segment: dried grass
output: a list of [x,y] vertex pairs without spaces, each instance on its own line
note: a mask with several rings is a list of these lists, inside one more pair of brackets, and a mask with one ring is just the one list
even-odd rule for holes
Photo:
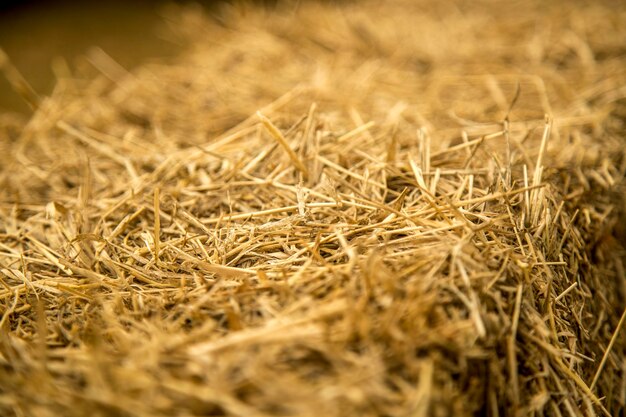
[[0,414],[11,416],[464,416],[559,416],[624,415],[626,400],[626,350],[624,257],[626,54],[626,14],[619,4],[591,2],[398,2],[285,5],[276,12],[231,6],[212,19],[193,9],[171,10],[171,25],[178,38],[190,40],[189,52],[170,64],[149,64],[129,73],[98,49],[89,54],[83,69],[57,68],[59,83],[51,98],[39,99],[4,58],[1,66],[37,110],[28,120],[3,114],[0,124]]

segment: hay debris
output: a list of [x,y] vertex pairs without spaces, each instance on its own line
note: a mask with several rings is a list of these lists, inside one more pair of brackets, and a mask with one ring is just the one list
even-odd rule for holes
[[[12,416],[200,416],[321,416],[544,416],[622,415],[626,409],[626,370],[624,236],[626,60],[624,54],[626,11],[603,2],[547,3],[398,1],[336,4],[285,4],[276,11],[228,6],[212,19],[192,8],[171,11],[173,33],[189,42],[189,51],[172,63],[146,65],[129,73],[98,49],[88,55],[91,64],[60,80],[52,96],[41,100],[29,89],[20,87],[36,110],[28,120],[4,114],[0,121],[0,414]],[[22,80],[2,55],[2,65],[12,80]]]

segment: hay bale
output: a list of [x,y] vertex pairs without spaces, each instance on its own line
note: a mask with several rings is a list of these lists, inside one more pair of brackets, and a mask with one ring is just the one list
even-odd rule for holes
[[[505,3],[486,1],[469,3],[394,1],[335,5],[286,3],[275,12],[230,6],[212,19],[191,8],[171,12],[175,35],[190,42],[189,50],[173,63],[145,65],[130,74],[97,49],[87,57],[99,76],[78,69],[61,77],[52,96],[41,101],[23,88],[36,109],[29,121],[5,114],[1,119],[0,212],[0,414],[20,416],[106,416],[293,415],[304,416],[623,415],[626,401],[626,340],[623,329],[625,292],[623,229],[626,164],[624,134],[626,14],[608,3]],[[2,67],[16,80],[7,60]]]

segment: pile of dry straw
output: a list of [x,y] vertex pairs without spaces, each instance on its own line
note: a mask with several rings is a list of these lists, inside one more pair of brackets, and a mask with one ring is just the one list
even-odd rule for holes
[[555,416],[624,415],[626,404],[626,329],[620,329],[626,298],[624,266],[626,87],[626,15],[623,7],[597,2],[451,2],[407,1],[284,5],[274,11],[230,6],[211,18],[194,9],[171,11],[171,31],[190,46],[173,64],[150,64],[128,73],[100,50],[88,54],[83,68],[56,67],[60,82],[51,97],[38,101],[4,58],[4,71],[37,108],[28,120],[3,114],[0,124],[0,412],[4,416]]

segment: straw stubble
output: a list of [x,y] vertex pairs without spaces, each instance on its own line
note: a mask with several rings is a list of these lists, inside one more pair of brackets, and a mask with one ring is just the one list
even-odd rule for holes
[[[171,64],[148,64],[128,73],[100,50],[90,59],[101,74],[80,74],[61,83],[50,98],[38,99],[30,120],[6,114],[0,117],[0,330],[0,414],[20,416],[82,415],[383,416],[539,416],[620,415],[626,408],[626,345],[623,326],[626,295],[623,236],[626,159],[624,153],[624,61],[625,15],[603,3],[582,3],[563,9],[561,4],[484,2],[465,4],[397,0],[381,6],[369,1],[339,5],[285,2],[275,11],[226,5],[214,20],[193,9],[171,10],[172,33],[189,44],[188,51]],[[21,80],[3,54],[2,66],[12,80]],[[29,103],[36,94],[20,87]]]

